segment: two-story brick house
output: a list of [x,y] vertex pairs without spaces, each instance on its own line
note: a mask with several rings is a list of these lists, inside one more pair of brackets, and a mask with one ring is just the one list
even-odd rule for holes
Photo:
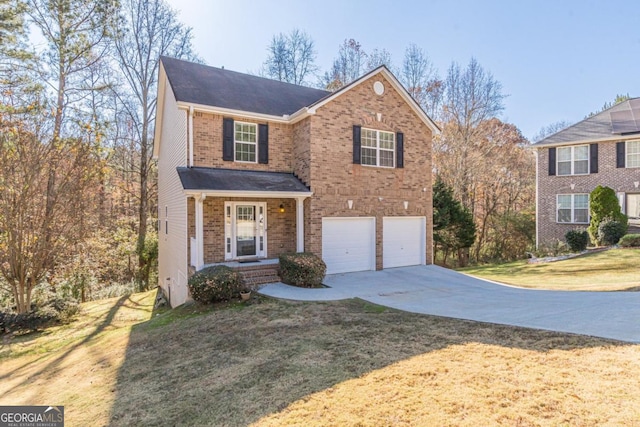
[[159,284],[170,297],[172,307],[188,300],[187,280],[189,267],[197,269],[216,263],[273,259],[286,252],[312,252],[323,258],[330,273],[336,273],[432,263],[432,135],[440,130],[384,65],[335,92],[329,92],[164,57],[160,67],[154,156],[158,159],[159,247]]
[[610,187],[616,191],[622,210],[630,219],[630,226],[637,225],[640,217],[640,98],[635,98],[618,104],[554,134],[533,145],[537,153],[537,213],[537,245],[549,244],[555,239],[563,240],[567,230],[589,226],[589,193],[598,185]]

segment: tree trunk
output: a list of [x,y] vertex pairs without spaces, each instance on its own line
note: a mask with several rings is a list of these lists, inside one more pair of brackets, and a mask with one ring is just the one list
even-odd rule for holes
[[136,251],[138,256],[138,286],[141,291],[146,289],[148,285],[148,275],[147,262],[144,252],[147,228],[148,194],[148,167],[147,124],[145,119],[143,126],[141,146],[140,173],[140,201],[138,213],[138,234]]

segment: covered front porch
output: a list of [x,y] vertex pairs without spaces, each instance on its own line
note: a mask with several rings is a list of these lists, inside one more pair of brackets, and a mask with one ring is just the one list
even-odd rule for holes
[[242,264],[255,260],[273,259],[286,252],[303,252],[305,248],[304,234],[305,200],[313,194],[293,174],[206,168],[177,168],[187,197],[188,228],[187,232],[188,258],[189,264],[197,271],[208,265],[220,263],[236,262]]

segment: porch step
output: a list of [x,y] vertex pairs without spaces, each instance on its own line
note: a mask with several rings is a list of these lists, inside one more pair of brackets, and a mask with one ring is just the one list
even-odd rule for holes
[[260,266],[256,265],[248,267],[237,267],[235,268],[240,274],[244,283],[250,286],[257,286],[269,283],[280,282],[281,280],[278,274],[279,264],[269,264]]

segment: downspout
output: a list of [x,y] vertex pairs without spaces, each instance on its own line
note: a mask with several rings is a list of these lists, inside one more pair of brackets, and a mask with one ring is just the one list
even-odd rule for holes
[[540,220],[539,213],[539,150],[535,148],[536,170],[536,177],[535,186],[536,190],[535,197],[535,233],[536,239],[535,246],[537,250],[539,246],[539,218]]
[[193,130],[193,116],[194,110],[193,106],[190,105],[188,115],[188,135],[189,155],[188,166],[193,168],[194,164],[194,158],[193,149],[194,145]]

